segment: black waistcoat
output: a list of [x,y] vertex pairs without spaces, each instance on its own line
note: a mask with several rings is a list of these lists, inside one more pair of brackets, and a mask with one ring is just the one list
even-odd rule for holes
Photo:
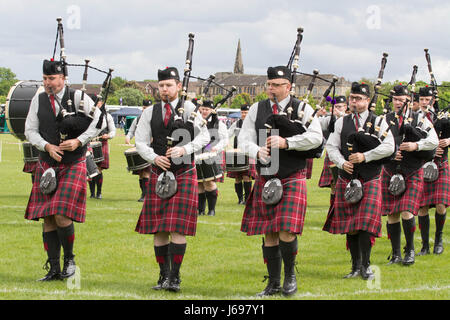
[[[354,174],[365,182],[371,180],[380,174],[381,168],[381,163],[377,161],[371,162],[363,162],[355,166]],[[356,128],[354,120],[352,114],[348,114],[343,119],[343,124],[341,134],[341,152],[347,162],[351,153],[348,148],[347,142],[349,134],[356,132]],[[369,113],[366,121],[364,124],[363,129],[366,130],[368,122],[374,124],[376,117],[373,113]],[[352,175],[349,174],[343,170],[339,168],[339,175],[346,179],[352,179]],[[368,132],[373,135],[376,126],[372,125]]]
[[[61,111],[56,118],[49,98],[46,92],[44,92],[39,95],[38,120],[39,118],[39,132],[43,139],[52,144],[58,146],[61,141],[60,132],[58,126],[58,124],[62,119]],[[86,146],[82,146],[73,151],[64,151],[64,155],[62,157],[61,163],[66,164],[75,162],[77,160],[86,153]],[[56,161],[50,157],[49,153],[40,151],[40,155],[41,159],[51,165],[56,164]],[[67,102],[69,98],[69,93],[67,88],[60,104],[64,107],[62,108],[68,109]],[[74,101],[75,90],[70,89],[70,96],[72,101]]]
[[[174,121],[174,111],[172,111],[171,117],[166,128],[164,121],[162,117],[162,103],[158,103],[153,106],[153,109],[151,123],[152,141],[151,146],[154,150],[155,153],[161,156],[165,156],[168,148],[167,145],[167,137],[172,135],[172,125]],[[193,161],[193,154],[189,155],[191,163],[187,164],[174,164],[172,161],[170,171],[174,172],[174,173],[182,169],[187,170],[185,169],[190,168]],[[177,146],[181,146],[187,144],[187,141],[183,141],[182,143],[173,143],[172,147]],[[176,113],[180,107],[180,103],[179,102],[175,109]]]
[[[301,151],[281,149],[279,149],[279,167],[277,175],[281,180],[305,168],[306,162],[304,155]],[[273,112],[270,99],[267,99],[259,102],[257,115],[255,123],[255,128],[257,136],[257,144],[264,147],[265,141],[260,141],[260,130],[266,131],[265,124],[268,118]],[[300,103],[300,101],[296,99],[292,99],[292,106],[293,110],[292,115],[292,120],[296,120],[298,117],[298,110]],[[260,174],[261,164],[258,160],[256,166],[258,172]],[[288,138],[281,135],[284,138]]]
[[[424,162],[419,156],[419,152],[414,151],[412,152],[402,152],[403,157],[402,161],[398,161],[392,160],[385,164],[385,169],[392,173],[397,172],[401,173],[407,176],[417,170],[421,168]],[[395,112],[392,112],[386,115],[386,121],[389,123],[393,122],[396,124],[391,127],[391,131],[394,137],[396,148],[396,152],[403,141],[403,133],[400,129],[398,120],[395,116]],[[412,116],[412,120],[411,124],[413,127],[417,126],[418,120],[418,114],[414,112]]]

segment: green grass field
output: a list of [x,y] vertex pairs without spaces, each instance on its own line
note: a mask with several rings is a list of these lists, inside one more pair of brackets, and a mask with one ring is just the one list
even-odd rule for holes
[[[31,175],[22,172],[23,158],[20,141],[9,134],[0,135],[1,160],[0,167],[2,185],[0,189],[0,299],[91,299],[95,300],[112,299],[145,299],[222,300],[257,299],[255,295],[267,285],[261,281],[267,272],[262,259],[260,236],[249,237],[239,231],[244,206],[238,205],[232,180],[227,178],[223,184],[219,184],[219,198],[215,217],[199,216],[196,236],[188,238],[188,245],[181,271],[181,291],[177,294],[153,291],[151,287],[157,282],[159,268],[154,257],[152,236],[138,234],[134,230],[142,205],[138,200],[140,192],[137,177],[127,172],[123,151],[130,147],[124,146],[124,133],[118,130],[116,138],[111,141],[110,169],[104,172],[103,200],[87,199],[87,218],[85,224],[76,224],[75,259],[80,272],[79,281],[40,283],[35,281],[47,273],[42,268],[46,258],[42,243],[42,223],[26,221],[23,217],[31,188]],[[322,230],[329,203],[329,189],[320,189],[317,184],[322,167],[322,159],[317,159],[314,165],[313,179],[308,180],[308,206],[303,236],[299,237],[298,272],[298,293],[289,299],[325,300],[346,299],[450,299],[449,259],[450,245],[450,232],[448,226],[444,230],[444,253],[440,256],[431,255],[417,258],[414,266],[404,267],[399,265],[387,266],[390,244],[383,226],[383,237],[378,239],[372,251],[371,262],[378,272],[377,281],[368,283],[360,279],[345,280],[341,277],[350,271],[350,255],[345,248],[345,236],[328,234]],[[434,211],[430,213],[431,225],[431,245],[434,238]],[[415,236],[416,251],[421,249],[420,233],[417,229]],[[281,295],[269,299],[285,299]],[[402,246],[405,241],[402,235]]]

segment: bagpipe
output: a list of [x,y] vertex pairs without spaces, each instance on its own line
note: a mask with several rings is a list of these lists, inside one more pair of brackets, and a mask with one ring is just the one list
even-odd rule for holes
[[[431,85],[433,89],[432,99],[430,101],[426,109],[426,112],[430,112],[433,116],[433,126],[436,132],[439,139],[446,139],[450,137],[450,126],[449,113],[450,105],[449,105],[441,110],[439,110],[439,106],[438,85],[432,69],[430,53],[429,55],[428,49],[424,49],[430,78]],[[424,181],[429,182],[433,182],[437,180],[439,176],[439,169],[436,163],[436,159],[434,153],[432,158],[430,154],[430,160],[423,165],[424,173]],[[448,153],[448,147],[443,151]],[[432,110],[432,106],[434,106],[434,113]]]
[[[55,94],[55,100],[58,104],[61,111],[62,119],[58,124],[58,129],[59,129],[62,141],[75,138],[85,132],[90,125],[94,117],[95,107],[99,106],[101,113],[98,123],[96,125],[97,130],[102,127],[103,119],[106,114],[106,109],[105,107],[110,86],[113,69],[110,69],[106,72],[89,65],[90,61],[86,59],[84,65],[74,64],[69,64],[67,61],[62,18],[58,17],[57,20],[57,31],[53,55],[53,59],[54,61],[59,38],[60,54],[60,60],[62,64],[65,81],[66,92],[69,96],[67,102],[67,106],[63,106]],[[107,75],[100,92],[97,96],[94,107],[91,110],[89,114],[83,109],[85,108],[84,101],[89,67]],[[84,67],[82,92],[79,109],[75,108],[71,93],[68,72],[68,66]]]

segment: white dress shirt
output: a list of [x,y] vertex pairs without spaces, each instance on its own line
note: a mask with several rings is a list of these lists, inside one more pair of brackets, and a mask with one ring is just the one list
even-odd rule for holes
[[[45,151],[45,146],[48,142],[43,139],[39,132],[39,120],[37,115],[39,108],[39,92],[33,98],[30,104],[29,112],[28,113],[25,124],[25,135],[28,141],[40,151]],[[96,128],[97,123],[101,114],[100,110],[96,107],[93,120],[86,131],[77,138],[81,142],[82,146],[86,145],[92,138],[97,136],[106,125],[104,120],[101,129]],[[88,116],[95,103],[86,93],[84,96],[84,113]],[[73,104],[79,112],[79,107],[82,93],[80,90],[76,90],[74,96]],[[55,95],[55,99],[62,101],[66,88],[65,86],[60,92]],[[60,110],[59,104],[55,100],[55,110],[56,114],[59,114]]]
[[[144,110],[137,126],[135,134],[135,142],[137,151],[143,159],[153,164],[158,154],[156,154],[150,144],[152,136],[151,127],[151,122],[154,105],[152,105]],[[210,137],[206,125],[202,125],[202,118],[201,114],[197,112],[197,115],[194,122],[195,131],[199,132],[194,139],[183,147],[188,155],[198,151],[210,141]],[[195,109],[195,105],[189,101],[185,101],[183,119],[185,123],[188,120],[191,114]],[[178,98],[170,103],[174,111],[178,102]],[[162,119],[164,119],[166,112],[164,106],[165,103],[162,103]]]
[[[252,105],[244,121],[238,137],[238,146],[241,151],[256,159],[260,148],[257,144],[257,137],[258,133],[255,129],[255,124],[258,112],[258,102]],[[304,151],[316,148],[320,146],[323,138],[321,126],[316,116],[304,134],[292,136],[287,138],[289,149],[290,150]],[[305,108],[304,115],[302,123],[305,124],[315,111],[311,107],[308,103]],[[290,95],[284,99],[278,102],[279,107],[282,111],[286,107],[290,100]],[[298,109],[298,116],[301,112],[300,106]],[[271,105],[273,105],[274,101],[271,101]]]

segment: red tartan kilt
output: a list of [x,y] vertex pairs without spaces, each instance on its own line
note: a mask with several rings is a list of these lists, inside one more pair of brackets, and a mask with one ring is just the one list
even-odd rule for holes
[[104,158],[104,160],[98,163],[97,164],[98,167],[104,169],[108,169],[109,167],[109,150],[108,141],[106,140],[101,140],[102,146],[102,151]]
[[425,182],[424,183],[423,197],[422,197],[420,206],[422,207],[425,206],[434,207],[438,204],[444,204],[446,208],[450,206],[450,173],[448,159],[447,161],[439,163],[439,176],[437,181],[431,183]]
[[195,165],[186,172],[176,173],[177,186],[178,190],[176,194],[169,199],[164,200],[158,197],[155,190],[158,176],[162,171],[153,166],[151,168],[149,186],[149,192],[145,195],[145,199],[135,231],[142,234],[154,234],[160,232],[175,232],[183,235],[194,236],[196,232],[198,203],[198,194],[197,175]]
[[423,192],[423,170],[422,168],[405,178],[406,186],[405,192],[399,196],[394,196],[389,193],[388,189],[392,175],[384,167],[382,170],[382,212],[383,216],[389,215],[405,211],[409,212],[416,216],[418,213],[420,206],[420,199]]
[[305,175],[303,170],[302,170],[281,181],[284,187],[282,200],[275,206],[265,204],[262,199],[262,192],[266,180],[261,177],[257,177],[250,195],[247,201],[241,225],[241,231],[251,235],[268,234],[266,233],[285,231],[295,234],[302,234],[307,204],[307,193]]
[[24,163],[23,172],[25,173],[29,173],[34,174],[36,167],[38,163],[38,161],[35,161],[31,162],[27,161]]
[[73,164],[59,164],[56,168],[60,169],[57,175],[58,181],[56,192],[51,195],[45,195],[41,193],[39,185],[41,176],[50,166],[46,163],[42,161],[36,167],[35,178],[29,199],[25,214],[25,218],[31,220],[37,220],[46,217],[56,215],[62,215],[76,222],[84,222],[86,214],[86,175],[87,177],[85,157],[84,156],[78,160],[80,161]]
[[331,165],[333,164],[329,158],[327,154],[324,160],[323,169],[324,170],[322,170],[318,185],[322,188],[325,187],[331,187],[332,181],[333,181],[333,177],[330,166]]
[[353,231],[364,230],[376,237],[381,237],[382,221],[382,210],[381,212],[382,204],[381,181],[380,176],[363,184],[363,197],[359,203],[353,205],[346,202],[344,196],[345,189],[349,181],[339,177],[336,186],[336,190],[334,214],[329,221],[329,225],[324,230],[334,234],[345,234]]

